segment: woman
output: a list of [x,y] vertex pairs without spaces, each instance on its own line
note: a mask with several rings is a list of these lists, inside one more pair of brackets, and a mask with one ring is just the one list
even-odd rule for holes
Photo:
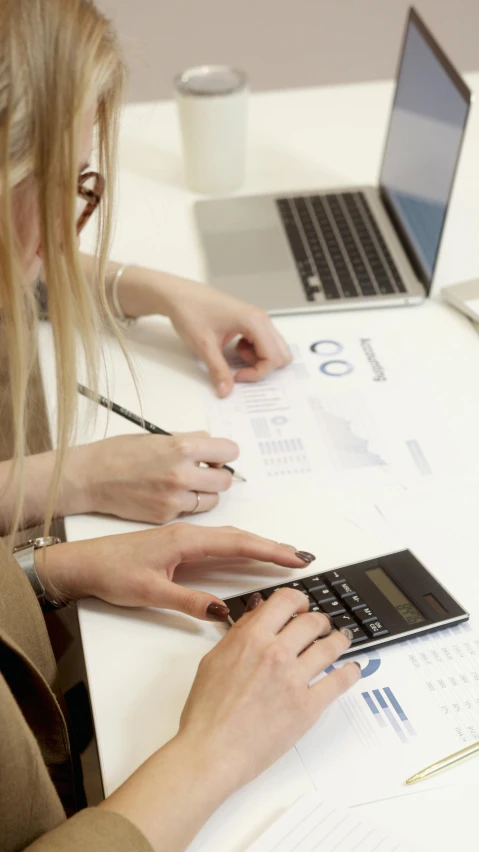
[[[206,819],[229,794],[259,773],[282,754],[316,721],[325,707],[360,677],[357,666],[348,663],[309,687],[310,682],[349,647],[348,634],[332,631],[327,617],[307,612],[306,597],[288,588],[264,602],[252,595],[249,611],[202,662],[174,738],[143,765],[102,806],[75,814],[71,753],[52,655],[34,588],[40,600],[71,600],[93,595],[119,605],[150,605],[181,610],[201,618],[226,618],[224,603],[213,596],[183,588],[172,582],[177,565],[207,557],[248,557],[298,569],[313,559],[311,555],[231,528],[210,529],[178,524],[145,532],[40,548],[26,574],[0,541],[0,840],[2,852],[33,850],[184,850]],[[108,25],[89,0],[2,0],[0,7],[0,271],[1,341],[7,352],[14,423],[15,467],[0,500],[10,527],[26,516],[36,499],[36,516],[50,509],[68,504],[66,477],[71,476],[71,454],[66,453],[76,406],[75,330],[82,340],[92,385],[95,381],[98,350],[97,316],[110,314],[104,285],[110,211],[110,187],[123,68],[116,41]],[[32,494],[25,481],[33,472],[25,461],[24,425],[35,328],[34,286],[42,260],[57,359],[59,449],[54,465],[33,467],[40,496]],[[77,245],[77,228],[97,202],[103,178],[106,183],[97,263],[91,265],[89,281]],[[94,124],[98,126],[100,168],[104,178],[94,177],[96,192],[85,192],[82,165],[89,160]],[[130,306],[127,285],[122,296],[125,313],[133,310],[140,272]],[[183,443],[182,457],[192,456],[190,442]],[[85,203],[77,220],[77,191]],[[208,461],[221,462],[220,452]]]

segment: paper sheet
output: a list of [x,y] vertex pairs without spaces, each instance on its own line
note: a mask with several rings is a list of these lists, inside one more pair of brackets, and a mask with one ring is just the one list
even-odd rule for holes
[[250,846],[248,852],[414,852],[412,846],[380,828],[361,820],[356,813],[341,809],[324,800],[317,793],[302,797],[292,806],[254,843]]
[[324,488],[333,496],[353,491],[382,493],[391,488],[407,488],[429,481],[436,476],[459,476],[479,467],[479,454],[474,458],[454,439],[441,414],[442,398],[429,393],[425,401],[423,385],[414,372],[404,381],[400,353],[384,336],[365,333],[334,333],[327,339],[318,338],[317,323],[304,319],[302,340],[289,341],[294,363],[257,384],[238,384],[227,400],[219,400],[209,393],[204,397],[211,434],[232,438],[242,450],[237,466],[248,482],[232,492],[228,499],[240,499]]
[[[318,792],[338,797],[352,805],[415,792],[413,788],[405,786],[405,780],[416,772],[443,756],[450,754],[479,738],[479,633],[469,625],[461,625],[380,650],[359,654],[355,658],[361,663],[362,675],[360,682],[325,713],[320,721],[295,747]],[[423,790],[452,783],[451,775],[444,774],[420,783]],[[468,779],[478,774],[471,762],[460,769],[456,778]]]

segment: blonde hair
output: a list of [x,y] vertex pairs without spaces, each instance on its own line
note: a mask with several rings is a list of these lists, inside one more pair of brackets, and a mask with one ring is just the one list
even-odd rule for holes
[[[0,9],[0,309],[3,313],[0,329],[7,351],[14,430],[18,510],[14,528],[21,522],[23,463],[27,450],[25,434],[28,383],[35,355],[36,304],[31,282],[26,282],[13,220],[15,191],[23,181],[32,180],[36,188],[48,306],[55,346],[57,389],[57,459],[46,516],[46,526],[51,519],[66,449],[72,437],[75,422],[77,362],[76,339],[80,339],[84,352],[89,384],[96,388],[99,353],[99,326],[105,316],[115,326],[105,297],[105,267],[109,248],[118,120],[124,77],[123,59],[110,24],[90,0],[1,0]],[[96,280],[93,287],[87,282],[81,267],[76,232],[77,192],[80,136],[84,112],[96,101],[99,169],[106,180],[106,192],[99,211]]]

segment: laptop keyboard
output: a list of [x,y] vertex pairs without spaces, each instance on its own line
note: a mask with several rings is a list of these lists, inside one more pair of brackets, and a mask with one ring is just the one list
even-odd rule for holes
[[322,291],[327,300],[366,297],[404,293],[406,289],[369,206],[364,194],[360,192],[281,198],[276,201],[281,218],[308,301],[314,302]]

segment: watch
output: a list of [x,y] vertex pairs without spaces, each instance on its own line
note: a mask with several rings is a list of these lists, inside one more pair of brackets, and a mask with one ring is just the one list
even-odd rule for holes
[[13,554],[17,562],[26,575],[41,605],[49,604],[55,608],[62,608],[65,604],[52,599],[48,594],[39,577],[36,570],[34,556],[35,550],[61,543],[61,539],[53,536],[48,536],[29,540],[13,548]]

